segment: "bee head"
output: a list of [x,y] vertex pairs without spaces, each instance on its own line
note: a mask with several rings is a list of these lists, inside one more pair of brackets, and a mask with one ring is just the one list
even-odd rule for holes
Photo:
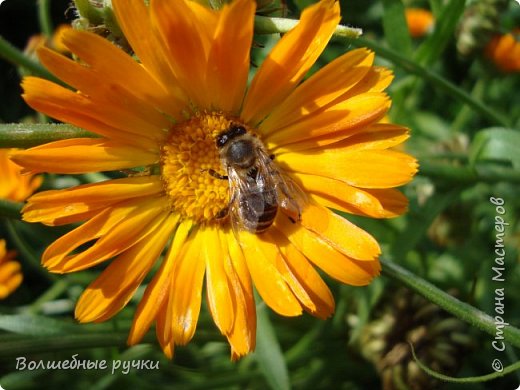
[[246,131],[245,127],[241,126],[242,125],[231,124],[228,129],[220,133],[216,138],[216,145],[219,149],[226,145],[227,142],[236,137],[241,135],[246,134],[247,131]]

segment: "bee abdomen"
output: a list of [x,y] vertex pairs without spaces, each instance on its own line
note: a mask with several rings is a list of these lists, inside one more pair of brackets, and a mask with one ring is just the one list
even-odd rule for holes
[[261,233],[271,226],[276,216],[278,206],[276,202],[268,201],[268,197],[266,193],[259,192],[255,194],[249,194],[241,199],[240,208],[242,223],[247,230],[253,233]]
[[264,211],[258,218],[255,222],[254,227],[253,233],[259,233],[263,232],[269,228],[273,223],[276,216],[278,207],[275,205],[273,205],[268,208],[264,209]]

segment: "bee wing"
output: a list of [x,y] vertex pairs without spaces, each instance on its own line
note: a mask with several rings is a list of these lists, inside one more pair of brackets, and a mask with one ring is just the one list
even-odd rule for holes
[[238,237],[237,232],[243,228],[241,221],[240,214],[239,202],[240,196],[240,192],[244,190],[245,185],[242,179],[234,169],[230,168],[228,170],[228,175],[230,195],[229,210],[230,220],[235,236]]
[[286,174],[280,169],[276,165],[268,155],[262,150],[259,152],[259,168],[265,171],[263,175],[271,183],[266,183],[276,189],[277,201],[278,205],[287,216],[294,222],[301,220],[301,214],[305,206],[308,202],[308,198],[295,181]]
[[[265,195],[263,191],[265,183],[264,179],[258,175],[250,175],[238,172],[232,168],[228,168],[228,175],[230,186],[230,192],[231,196],[230,203],[230,220],[235,236],[238,230],[254,230],[264,213],[266,202],[271,201]],[[276,204],[276,199],[273,194],[271,203]]]

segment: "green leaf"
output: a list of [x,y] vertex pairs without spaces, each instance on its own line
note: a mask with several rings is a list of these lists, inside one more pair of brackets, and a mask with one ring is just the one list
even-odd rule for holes
[[439,15],[441,11],[442,7],[442,0],[431,0],[429,1],[430,9],[431,9],[433,14],[435,15]]
[[[114,332],[110,333],[74,334],[43,336],[38,337],[32,336],[28,336],[2,337],[0,340],[0,358],[31,355],[41,353],[63,352],[69,350],[76,354],[79,349],[86,348],[115,347],[125,347],[128,335],[128,331],[118,333]],[[150,337],[145,336],[145,340],[149,341]]]
[[19,202],[15,202],[5,199],[0,199],[0,217],[6,217],[16,219],[21,219],[21,215],[20,215],[23,204]]
[[33,336],[45,336],[62,335],[76,333],[84,330],[79,326],[50,318],[41,316],[27,315],[23,314],[21,315],[0,315],[0,329],[14,333]]
[[257,309],[257,318],[258,322],[257,331],[257,341],[255,355],[261,370],[270,386],[274,390],[286,390],[290,389],[290,384],[287,366],[274,330],[269,318],[265,305]]
[[405,17],[404,11],[404,7],[401,0],[383,0],[384,13],[383,20],[383,26],[385,38],[389,46],[393,49],[398,51],[404,55],[411,56],[412,52],[412,43]]
[[426,66],[437,60],[449,42],[453,41],[454,33],[465,7],[465,0],[451,0],[442,10],[436,19],[434,32],[424,41],[417,51],[415,57],[418,63]]
[[475,137],[470,147],[469,154],[470,165],[475,166],[480,163],[485,162],[505,162],[512,165],[516,169],[520,168],[520,155],[518,152],[518,145],[520,145],[520,132],[515,130],[496,127],[498,128],[491,128],[479,131]]
[[395,240],[392,246],[394,259],[405,259],[407,254],[424,238],[428,229],[436,217],[445,209],[456,200],[462,188],[455,188],[450,191],[436,194],[428,199],[428,201],[419,209],[411,209],[409,213],[410,220],[405,228]]

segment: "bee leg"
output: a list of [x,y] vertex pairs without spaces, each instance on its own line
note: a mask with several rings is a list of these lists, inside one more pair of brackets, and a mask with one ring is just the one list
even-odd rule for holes
[[226,206],[217,213],[214,218],[218,220],[221,220],[227,217],[229,212],[229,206]]
[[202,169],[199,171],[203,172],[207,172],[206,171],[213,177],[222,180],[228,180],[228,176],[226,175],[222,175],[215,171],[216,170],[210,169]]

